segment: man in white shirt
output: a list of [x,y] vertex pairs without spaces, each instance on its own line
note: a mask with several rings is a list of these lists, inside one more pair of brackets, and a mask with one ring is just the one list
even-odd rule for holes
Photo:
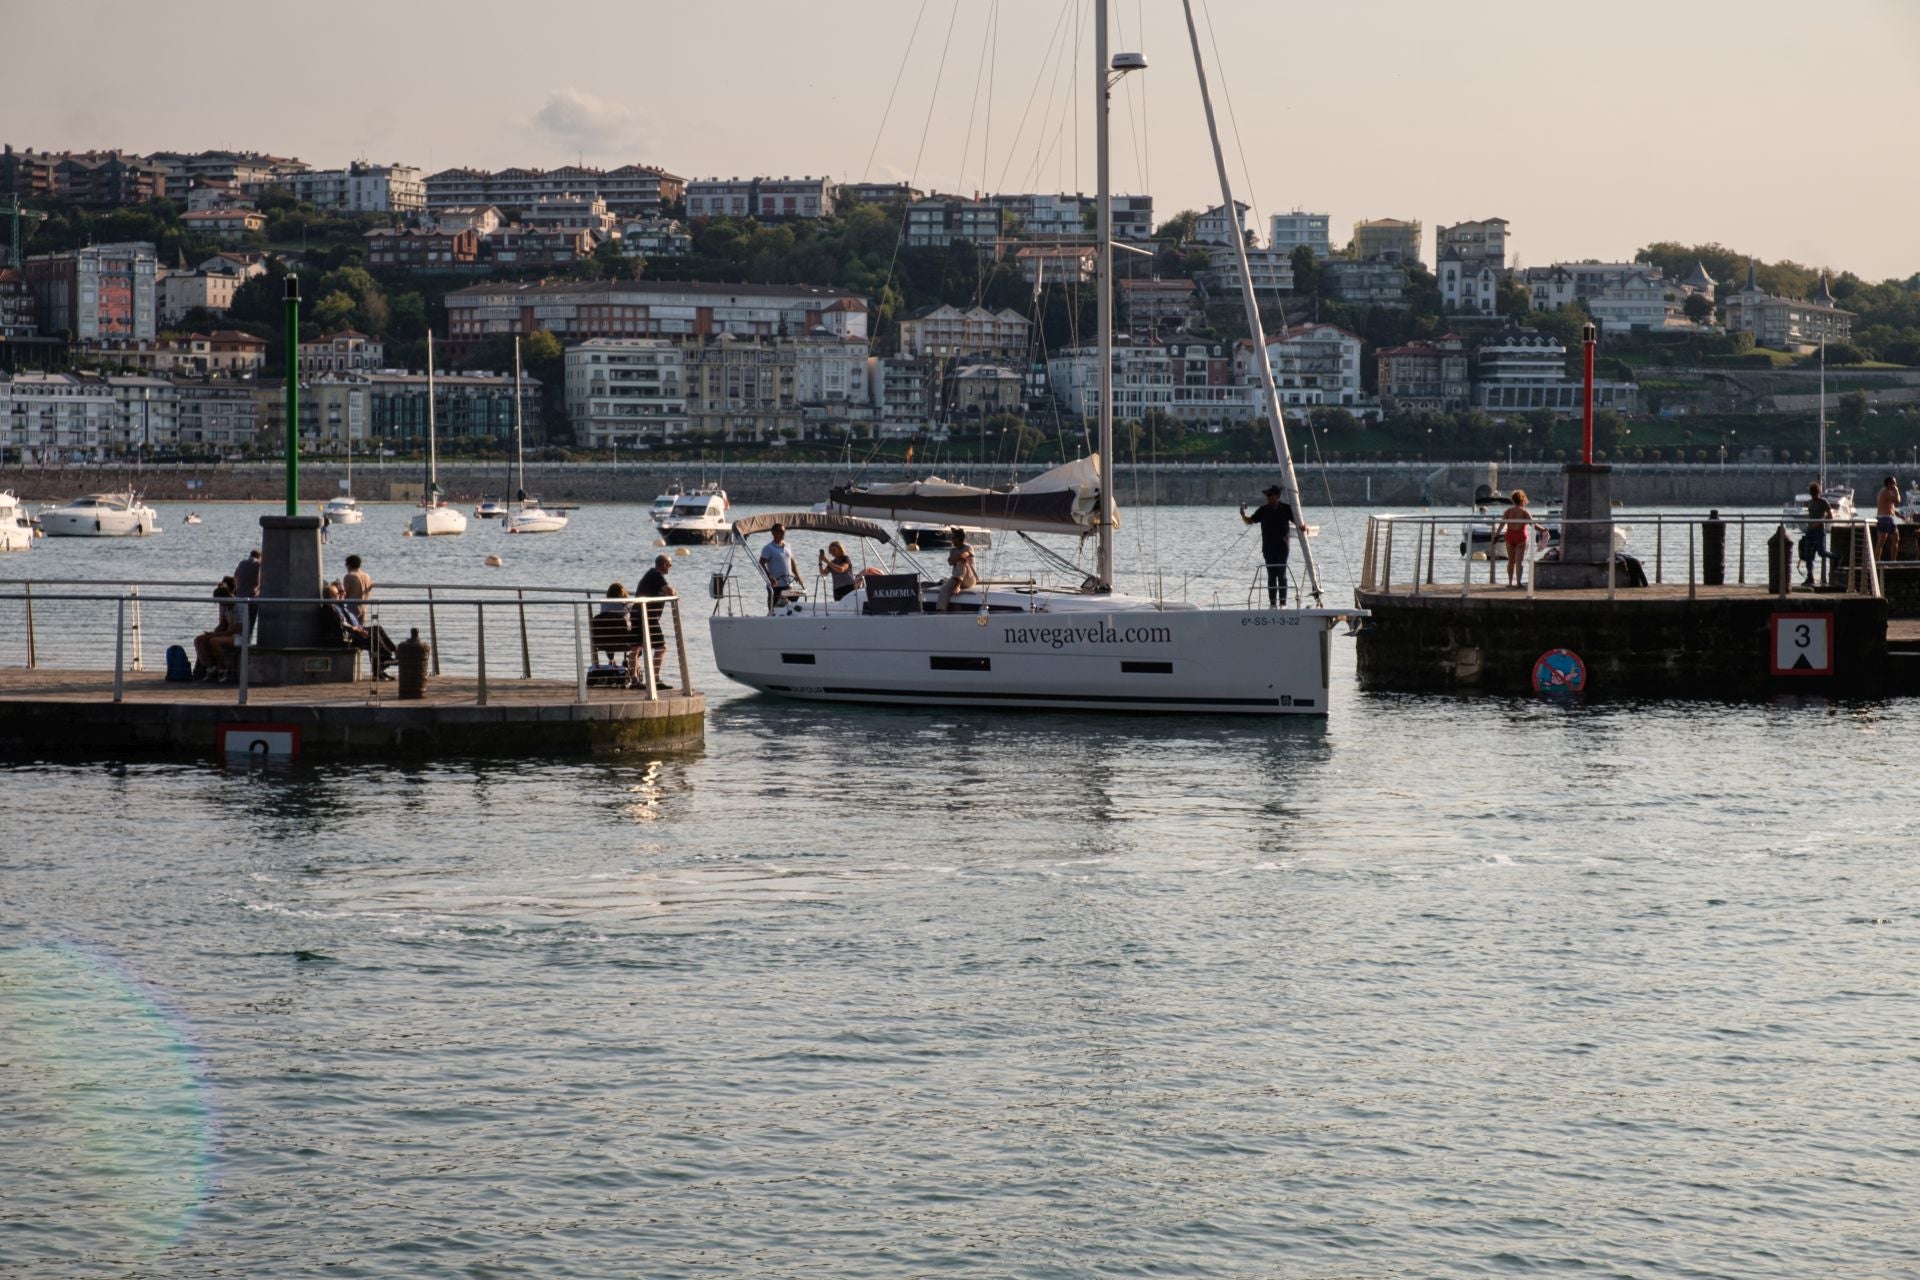
[[777,609],[787,589],[799,586],[793,553],[785,541],[785,526],[776,523],[771,529],[771,540],[760,553],[759,562],[769,584],[769,609]]

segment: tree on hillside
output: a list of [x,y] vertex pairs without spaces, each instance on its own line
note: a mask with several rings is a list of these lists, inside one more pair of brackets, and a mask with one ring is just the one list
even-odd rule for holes
[[1839,399],[1835,423],[1844,430],[1856,430],[1863,426],[1868,415],[1869,406],[1866,394],[1857,390],[1843,394]]
[[1712,320],[1715,310],[1713,302],[1703,293],[1693,293],[1688,296],[1683,305],[1683,313],[1689,321],[1698,324],[1708,323]]
[[1499,286],[1496,298],[1496,314],[1507,316],[1518,316],[1527,313],[1531,306],[1531,295],[1526,286],[1516,278],[1508,277]]
[[1170,217],[1155,233],[1155,238],[1169,242],[1177,246],[1186,244],[1195,234],[1199,212],[1194,210],[1184,210]]

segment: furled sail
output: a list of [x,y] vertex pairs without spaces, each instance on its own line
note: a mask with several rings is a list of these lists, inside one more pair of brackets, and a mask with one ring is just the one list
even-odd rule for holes
[[1097,455],[1064,464],[1015,486],[987,488],[954,483],[931,477],[923,481],[861,486],[833,486],[828,509],[834,513],[897,521],[940,523],[1017,531],[1085,534],[1095,529],[1099,521],[1099,467]]

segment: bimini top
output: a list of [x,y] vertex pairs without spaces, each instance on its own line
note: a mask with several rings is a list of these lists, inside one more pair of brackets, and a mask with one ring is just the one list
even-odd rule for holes
[[775,523],[794,530],[844,534],[874,540],[881,543],[891,543],[892,537],[884,527],[873,522],[849,516],[812,512],[789,512],[757,515],[737,520],[732,526],[735,537],[740,539],[770,530]]

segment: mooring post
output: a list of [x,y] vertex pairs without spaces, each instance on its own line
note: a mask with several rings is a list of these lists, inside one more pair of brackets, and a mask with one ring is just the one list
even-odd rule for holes
[[1663,583],[1663,547],[1664,519],[1656,516],[1656,563],[1654,581],[1656,585]]
[[33,605],[30,579],[25,584],[25,597],[27,657],[27,668],[31,670],[37,667]]
[[487,706],[488,697],[484,621],[484,603],[476,600],[476,640],[477,662],[476,689],[476,706]]
[[520,639],[522,652],[523,678],[528,680],[532,678],[527,624],[524,603],[524,589],[517,589],[516,594],[519,601],[518,607]]
[[691,693],[691,684],[687,661],[687,653],[679,598],[675,596],[671,602],[674,624],[681,693]]
[[1391,573],[1394,525],[1390,520],[1386,526],[1383,575],[1383,589],[1390,595],[1392,590],[1392,582]]
[[652,640],[657,626],[664,626],[664,609],[659,617],[657,623],[648,603],[642,602],[641,607],[641,626],[642,647],[641,658],[646,674],[645,688],[650,701],[658,698],[657,679]]
[[240,628],[237,661],[238,668],[236,694],[237,705],[247,706],[249,693],[249,665],[251,625],[251,602],[242,598],[237,605],[237,612]]
[[120,703],[123,699],[123,666],[125,631],[126,600],[124,596],[117,601],[116,619],[115,662],[112,699],[113,703]]
[[437,677],[441,674],[440,649],[437,633],[437,619],[432,586],[427,586],[427,593],[429,616],[429,644],[432,651],[431,656],[432,674]]
[[575,602],[573,613],[577,684],[576,696],[578,702],[585,703],[588,697],[588,674],[586,654],[583,645],[581,618],[581,612],[584,607],[580,602]]
[[1747,534],[1747,520],[1744,514],[1739,517],[1739,529],[1740,541],[1738,561],[1738,584],[1744,586],[1745,581]]
[[1695,524],[1689,520],[1688,527],[1688,596],[1690,600],[1697,599],[1697,586],[1695,560]]

